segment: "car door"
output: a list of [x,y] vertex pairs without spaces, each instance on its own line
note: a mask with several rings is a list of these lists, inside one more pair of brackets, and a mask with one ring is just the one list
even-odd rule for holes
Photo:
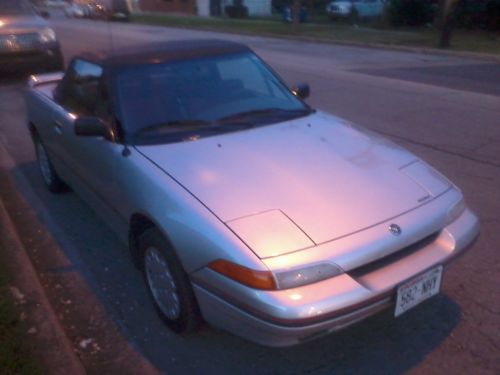
[[80,59],[75,59],[70,66],[71,71],[64,86],[57,96],[59,103],[67,112],[61,113],[59,117],[54,119],[59,141],[60,152],[67,168],[70,172],[71,185],[93,203],[105,204],[114,211],[116,203],[114,200],[115,182],[114,174],[116,161],[123,151],[123,147],[112,140],[99,137],[77,136],[74,129],[75,119],[81,116],[97,117],[111,126],[112,118],[103,80],[103,68],[95,63]]

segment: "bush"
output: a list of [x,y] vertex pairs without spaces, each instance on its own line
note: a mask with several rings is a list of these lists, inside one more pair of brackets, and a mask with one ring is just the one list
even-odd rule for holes
[[500,0],[492,0],[487,3],[486,8],[486,14],[488,15],[486,19],[485,28],[492,31],[499,31],[500,29]]
[[461,0],[458,5],[455,16],[456,18],[456,26],[474,29],[480,28],[483,29],[487,29],[492,31],[496,30],[500,30],[500,0]]
[[431,0],[390,0],[388,7],[388,11],[390,23],[393,26],[420,26],[433,22],[436,14],[436,8]]
[[274,11],[281,14],[284,10],[287,7],[291,5],[291,1],[289,0],[273,0],[272,3],[272,7]]
[[231,5],[225,7],[225,13],[228,17],[233,18],[247,18],[248,16],[248,9],[246,6],[240,5]]

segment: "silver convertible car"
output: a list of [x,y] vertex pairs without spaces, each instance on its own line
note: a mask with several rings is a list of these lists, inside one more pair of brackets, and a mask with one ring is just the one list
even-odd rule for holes
[[442,175],[413,154],[375,134],[332,115],[312,109],[302,101],[310,92],[305,83],[291,89],[255,54],[245,45],[215,40],[199,40],[167,43],[112,53],[83,54],[74,58],[65,73],[32,76],[26,97],[30,132],[33,138],[42,177],[50,191],[59,191],[68,186],[85,198],[128,245],[134,262],[143,272],[153,303],[168,326],[176,332],[192,332],[202,320],[255,342],[271,346],[287,346],[314,339],[340,329],[389,307],[397,317],[438,292],[448,264],[470,246],[480,231],[477,217],[466,207],[461,191]]

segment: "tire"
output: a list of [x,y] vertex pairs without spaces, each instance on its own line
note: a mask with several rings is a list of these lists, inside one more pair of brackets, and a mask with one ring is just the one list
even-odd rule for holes
[[41,141],[38,136],[35,136],[34,141],[35,148],[38,166],[43,180],[49,191],[56,193],[62,192],[67,190],[67,186],[61,179],[58,175],[53,166],[49,156],[45,147]]
[[175,332],[186,334],[195,331],[201,321],[201,314],[189,279],[174,251],[163,235],[156,228],[150,228],[140,235],[138,241],[139,250],[142,255],[142,270],[146,285],[157,312],[166,325]]

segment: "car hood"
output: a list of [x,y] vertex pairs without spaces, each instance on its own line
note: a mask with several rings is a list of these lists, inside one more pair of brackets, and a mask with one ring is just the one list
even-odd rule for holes
[[356,128],[338,118],[319,112],[307,117],[273,125],[210,137],[194,141],[165,145],[137,146],[138,150],[186,188],[224,222],[261,257],[274,256],[309,247],[351,234],[400,215],[423,204],[447,189],[451,183],[413,155],[395,144],[365,130]]
[[11,33],[27,31],[39,30],[44,28],[48,26],[47,22],[42,18],[38,16],[0,16],[0,34],[7,33]]

